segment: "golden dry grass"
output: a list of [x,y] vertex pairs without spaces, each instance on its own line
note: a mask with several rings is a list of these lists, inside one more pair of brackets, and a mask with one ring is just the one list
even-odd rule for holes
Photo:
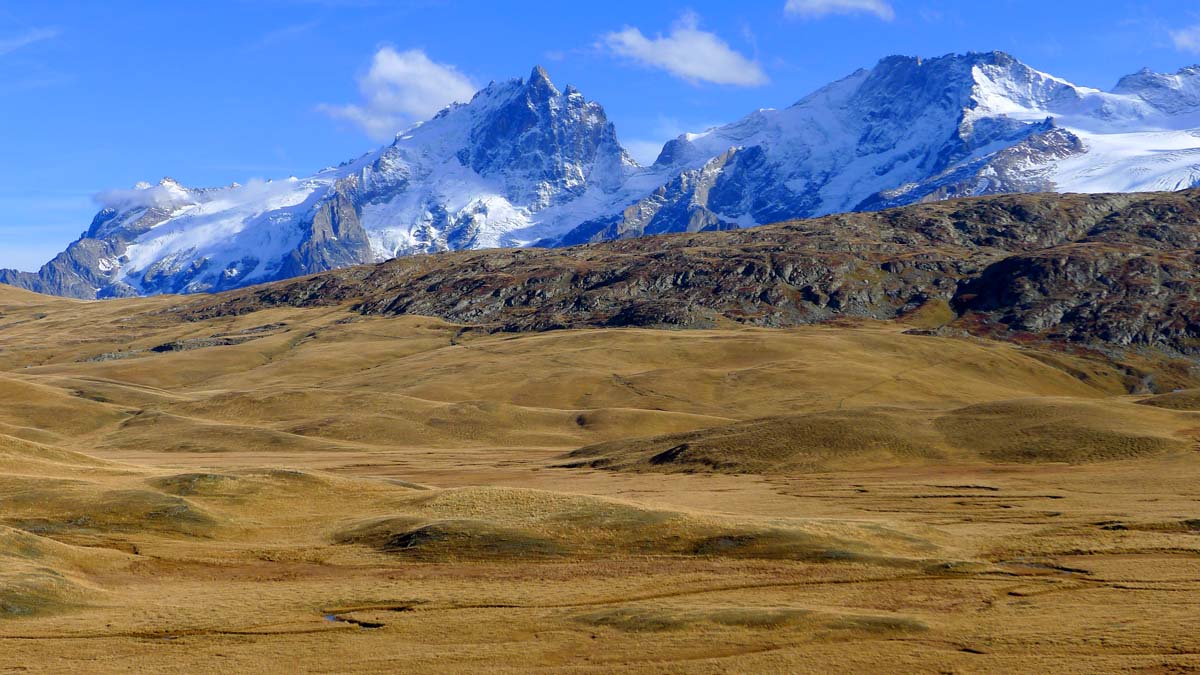
[[937,307],[900,324],[864,322],[789,330],[729,329],[706,331],[596,330],[493,336],[424,317],[367,319],[340,308],[271,310],[202,322],[177,321],[171,297],[89,304],[0,289],[0,671],[575,672],[1183,672],[1200,667],[1194,600],[1200,587],[1200,459],[1194,449],[1200,418],[1184,392],[1153,397],[1125,396],[1126,371],[1098,359],[971,339],[904,334],[912,324],[936,325]]
[[676,434],[611,441],[581,448],[567,455],[564,466],[664,472],[691,471],[771,473],[970,462],[1089,463],[1190,451],[1196,417],[1156,410],[1152,412],[1124,401],[1046,397],[988,402],[947,410],[887,407],[855,408],[758,419]]

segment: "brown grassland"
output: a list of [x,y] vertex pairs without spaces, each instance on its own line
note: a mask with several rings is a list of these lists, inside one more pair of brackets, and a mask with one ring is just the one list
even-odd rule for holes
[[909,331],[913,323],[856,321],[787,329],[720,327],[708,330],[592,329],[494,335],[428,317],[360,317],[343,307],[277,308],[206,320],[182,320],[171,309],[177,297],[80,303],[0,287],[0,672],[479,672],[657,673],[776,672],[1193,672],[1200,667],[1200,396],[1182,379],[1166,395],[1129,394],[1129,371],[1096,355]]

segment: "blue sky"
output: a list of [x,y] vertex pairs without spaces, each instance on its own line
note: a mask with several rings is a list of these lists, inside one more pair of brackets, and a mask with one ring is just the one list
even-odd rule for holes
[[784,107],[819,87],[892,53],[932,56],[953,52],[1003,50],[1042,70],[1082,84],[1109,89],[1120,76],[1144,67],[1168,72],[1200,61],[1200,6],[1186,0],[1105,1],[755,0],[556,2],[487,2],[480,0],[211,0],[182,3],[0,0],[0,267],[35,268],[84,231],[96,209],[92,194],[170,175],[190,186],[222,185],[251,178],[303,175],[361,154],[397,128],[490,81],[525,76],[534,64],[543,64],[560,87],[570,83],[604,105],[623,142],[643,158],[675,134],[733,120],[759,107]]

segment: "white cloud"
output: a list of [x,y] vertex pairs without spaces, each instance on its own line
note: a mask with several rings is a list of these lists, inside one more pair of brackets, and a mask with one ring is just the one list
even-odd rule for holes
[[375,140],[388,140],[405,127],[416,121],[427,119],[451,103],[469,100],[477,89],[468,78],[453,66],[434,62],[421,50],[397,51],[390,47],[383,47],[375,54],[370,69],[358,82],[364,100],[362,104],[336,105],[320,105],[319,109],[334,117],[351,121],[360,127]]
[[768,78],[759,64],[735,51],[715,34],[700,30],[698,18],[694,13],[687,13],[673,26],[669,34],[647,38],[639,29],[628,26],[619,31],[607,34],[603,38],[604,44],[614,53],[634,60],[644,65],[660,69],[693,83],[704,82],[741,86],[757,86],[767,83]]
[[59,34],[58,30],[50,28],[34,28],[14,37],[4,38],[0,38],[0,56],[6,55],[22,48],[38,42],[54,38]]
[[101,191],[93,196],[93,200],[102,208],[127,209],[137,207],[166,207],[186,202],[189,198],[187,194],[181,190],[172,188],[164,184],[154,185],[140,183],[137,187],[130,189],[112,189]]
[[1179,50],[1196,53],[1200,53],[1200,23],[1177,31],[1171,31],[1170,33],[1175,46]]
[[895,11],[888,0],[787,0],[784,13],[805,18],[820,18],[828,15],[837,14],[867,13],[872,14],[885,21],[892,21],[895,17]]

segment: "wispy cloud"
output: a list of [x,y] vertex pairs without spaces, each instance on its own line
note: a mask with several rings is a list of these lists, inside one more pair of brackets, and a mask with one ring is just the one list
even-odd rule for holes
[[6,55],[33,44],[43,41],[52,39],[58,36],[60,32],[56,29],[52,28],[34,28],[12,37],[0,38],[0,56]]
[[373,139],[385,141],[412,122],[428,118],[451,103],[469,100],[477,89],[470,79],[453,66],[432,61],[422,50],[417,49],[399,52],[389,46],[376,51],[369,71],[358,82],[364,100],[361,104],[335,105],[322,104],[318,109],[334,117],[350,121],[361,128]]
[[274,46],[288,41],[303,35],[315,29],[319,24],[316,20],[307,22],[291,24],[269,31],[261,36],[253,45],[262,48]]
[[819,18],[830,15],[864,13],[873,15],[885,21],[892,21],[895,17],[895,11],[888,0],[787,0],[784,10],[786,14],[806,18]]
[[758,62],[739,53],[715,34],[700,29],[698,15],[689,12],[684,14],[672,27],[667,35],[658,34],[653,38],[646,37],[639,29],[628,26],[619,31],[607,34],[603,38],[603,44],[615,54],[629,58],[645,66],[656,68],[693,83],[705,82],[739,86],[755,86],[767,84],[768,78]]
[[1200,23],[1177,30],[1169,31],[1175,47],[1180,50],[1195,53],[1200,53]]

